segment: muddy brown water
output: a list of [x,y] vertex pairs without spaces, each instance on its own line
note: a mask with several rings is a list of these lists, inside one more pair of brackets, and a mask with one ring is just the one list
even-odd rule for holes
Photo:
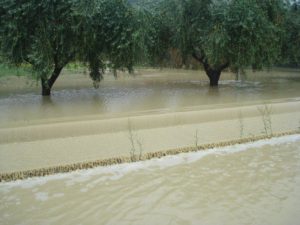
[[[161,224],[240,225],[244,224],[267,225],[298,225],[300,220],[300,135],[294,135],[216,150],[178,155],[136,163],[119,165],[50,176],[33,178],[21,181],[0,183],[0,224],[121,224]],[[134,78],[123,75],[116,82],[109,76],[97,90],[90,87],[90,82],[86,76],[80,74],[70,78],[68,74],[60,77],[50,99],[41,98],[38,86],[22,86],[22,79],[16,79],[14,85],[2,82],[0,93],[0,127],[16,127],[31,124],[40,124],[60,121],[85,120],[91,117],[103,118],[186,110],[196,107],[205,109],[230,105],[245,105],[284,100],[298,101],[300,97],[300,72],[274,71],[270,73],[262,72],[253,74],[243,81],[235,81],[231,74],[225,74],[225,79],[221,81],[218,89],[209,89],[206,76],[194,71],[154,71],[139,74]],[[13,86],[22,87],[22,91]]]
[[300,220],[300,135],[294,135],[247,144],[239,145],[202,152],[182,154],[143,162],[120,165],[62,174],[41,178],[34,178],[26,180],[0,184],[0,223],[4,225],[13,224],[116,224],[145,225],[186,224],[209,225],[242,225],[246,224],[265,225],[298,225]]
[[53,121],[69,120],[92,116],[98,116],[111,117],[134,114],[144,114],[165,111],[179,111],[191,107],[222,107],[226,104],[246,104],[266,102],[273,99],[296,98],[300,97],[300,71],[279,71],[247,73],[247,79],[243,81],[234,81],[234,74],[224,73],[218,89],[209,89],[207,79],[203,72],[195,71],[169,70],[148,70],[140,72],[135,78],[124,75],[115,81],[109,76],[101,83],[99,89],[92,89],[90,80],[86,75],[78,74],[73,75],[65,74],[58,79],[53,89],[51,98],[41,98],[40,89],[35,83],[25,86],[26,82],[20,78],[12,81],[0,82],[0,123],[2,127],[24,125],[35,123],[45,123]]

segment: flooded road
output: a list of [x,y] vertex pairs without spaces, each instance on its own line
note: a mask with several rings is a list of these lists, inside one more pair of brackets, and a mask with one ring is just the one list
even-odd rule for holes
[[0,184],[0,225],[25,224],[111,224],[164,225],[168,224],[227,225],[241,225],[245,224],[266,225],[298,225],[300,220],[300,135],[295,135],[201,152],[182,154],[141,162],[75,172]]
[[179,111],[191,107],[208,108],[226,104],[236,104],[241,105],[246,104],[267,102],[274,99],[298,98],[300,95],[300,79],[299,72],[262,72],[247,75],[249,78],[244,81],[235,81],[233,74],[225,73],[222,76],[227,79],[221,81],[218,89],[212,89],[208,87],[207,79],[204,74],[200,71],[164,70],[164,71],[155,70],[151,72],[146,72],[133,78],[124,76],[115,81],[108,76],[101,84],[100,88],[96,90],[92,88],[88,77],[81,75],[63,75],[57,82],[57,87],[54,88],[51,98],[41,98],[39,87],[34,86],[23,90],[13,90],[5,88],[5,84],[1,84],[0,99],[0,123],[2,127],[33,124],[43,122],[50,122],[64,120],[75,120],[79,117],[99,116],[112,117],[134,114],[145,114],[154,112],[169,111]]

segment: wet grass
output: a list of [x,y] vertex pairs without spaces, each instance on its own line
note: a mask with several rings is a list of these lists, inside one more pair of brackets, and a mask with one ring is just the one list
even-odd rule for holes
[[13,76],[27,76],[32,74],[30,70],[30,66],[26,65],[23,65],[19,67],[7,65],[5,64],[1,64],[0,62],[0,77]]
[[[32,70],[31,71],[31,66],[27,64],[22,64],[22,65],[18,67],[13,65],[3,64],[5,63],[0,63],[0,79],[1,77],[18,76],[18,77],[25,76],[35,78],[36,76]],[[64,69],[64,74],[68,74],[81,73],[87,74],[89,72],[88,71],[87,67],[82,64],[76,63],[69,63]]]
[[69,75],[71,75],[81,73],[85,75],[88,75],[89,71],[87,66],[85,64],[77,62],[73,62],[68,64],[67,64],[63,70],[63,73]]

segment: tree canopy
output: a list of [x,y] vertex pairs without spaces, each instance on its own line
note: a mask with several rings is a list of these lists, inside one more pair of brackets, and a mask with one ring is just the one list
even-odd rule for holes
[[132,24],[132,10],[126,1],[120,0],[92,0],[88,1],[78,0],[5,0],[0,3],[1,18],[0,23],[1,51],[5,58],[17,65],[24,63],[30,63],[35,72],[41,80],[42,90],[42,95],[50,95],[51,88],[65,65],[74,60],[80,60],[87,63],[90,69],[90,75],[96,87],[102,76],[102,72],[105,68],[105,61],[108,60],[114,69],[124,67],[132,70],[133,63],[132,59],[133,53]]
[[[191,55],[202,64],[210,80],[210,86],[218,85],[218,81],[222,70],[229,67],[234,68],[242,68],[251,66],[256,69],[260,69],[264,66],[270,66],[279,60],[285,19],[285,3],[281,0],[272,0],[268,1],[252,0],[223,0],[219,1],[211,0],[166,0],[161,4],[159,13],[169,27],[169,47],[180,49],[183,59]],[[156,33],[158,33],[167,28],[161,26]]]
[[284,25],[285,32],[283,38],[284,38],[282,48],[282,55],[281,60],[282,58],[281,65],[295,66],[300,65],[300,1],[298,0],[294,0],[290,6],[287,10],[286,17]]

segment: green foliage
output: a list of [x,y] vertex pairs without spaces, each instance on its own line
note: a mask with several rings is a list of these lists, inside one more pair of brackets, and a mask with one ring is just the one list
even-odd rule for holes
[[115,69],[125,67],[131,71],[133,64],[133,28],[132,30],[133,16],[132,9],[125,0],[91,0],[87,1],[81,0],[5,0],[0,2],[0,12],[1,20],[0,36],[1,52],[4,58],[18,66],[25,62],[31,64],[38,77],[51,88],[62,68],[71,61],[78,60],[85,62],[89,65],[90,71],[90,75],[96,84],[102,79],[102,73],[107,64]]
[[87,5],[78,5],[82,15],[84,15],[85,20],[81,25],[84,38],[83,38],[81,43],[79,44],[82,50],[80,55],[80,59],[88,63],[91,71],[91,76],[95,82],[96,81],[102,79],[101,71],[105,69],[106,64],[105,61],[109,61],[109,66],[115,69],[125,67],[130,71],[132,71],[133,63],[133,19],[133,11],[125,1],[119,0],[106,0],[102,1],[95,1],[93,6]]
[[102,78],[103,73],[106,67],[111,67],[114,71],[118,68],[132,70],[134,61],[141,65],[145,62],[155,65],[164,65],[171,57],[170,52],[179,52],[184,64],[188,58],[193,57],[202,63],[208,75],[218,80],[222,70],[229,66],[234,69],[243,68],[250,66],[257,69],[277,63],[282,63],[296,65],[300,65],[300,4],[299,0],[166,0],[1,0],[0,5],[0,59],[18,65],[31,64],[32,68],[45,85],[51,88],[62,69],[70,62],[78,62],[86,64],[89,68],[91,77],[96,87]]
[[154,66],[157,65],[162,65],[162,61],[167,57],[167,53],[169,46],[170,38],[170,27],[164,17],[160,10],[161,5],[161,1],[149,1],[144,5],[137,4],[135,8],[135,15],[134,13],[135,21],[135,31],[134,35],[135,49],[135,61],[140,64],[146,61],[147,62]]
[[295,1],[289,6],[284,25],[284,38],[282,50],[282,56],[280,64],[285,64],[291,66],[300,66],[300,1]]
[[[227,61],[231,66],[241,68],[248,66],[252,66],[257,69],[267,66],[272,65],[276,60],[279,55],[280,50],[281,32],[281,24],[274,17],[280,17],[281,12],[275,8],[274,4],[263,7],[251,0],[234,0],[229,3],[225,2],[218,5],[214,5],[211,9],[213,24],[206,37],[204,49],[205,54],[211,64],[215,65],[219,65]],[[268,15],[268,11],[277,11],[269,16]]]
[[76,50],[75,46],[78,39],[78,32],[73,24],[74,18],[72,14],[72,1],[65,0],[61,1],[54,0],[50,1],[25,0],[17,1],[6,1],[1,5],[5,12],[1,17],[2,24],[1,35],[2,42],[1,49],[4,55],[12,62],[18,65],[24,62],[27,62],[33,65],[33,69],[43,78],[47,78],[55,66],[62,67],[73,58]]
[[27,66],[23,65],[19,67],[12,66],[5,64],[0,63],[0,77],[9,76],[27,76],[31,74],[31,68]]
[[128,0],[128,2],[132,5],[136,7],[140,7],[146,9],[154,9],[152,8],[156,6],[165,0]]
[[279,54],[280,46],[280,27],[271,20],[267,15],[268,11],[274,5],[269,5],[264,8],[252,0],[234,0],[230,1],[220,1],[217,3],[207,1],[206,9],[210,19],[209,21],[201,20],[191,21],[192,29],[199,31],[195,36],[200,36],[191,50],[204,57],[211,66],[215,68],[227,62],[233,67],[242,68],[248,66],[252,66],[255,68],[260,68],[264,65],[271,65]]
[[143,29],[147,35],[143,38],[144,44],[144,50],[145,54],[155,65],[169,59],[168,51],[171,49],[179,49],[184,62],[193,55],[199,60],[210,68],[216,70],[224,68],[228,65],[235,70],[239,68],[242,69],[249,66],[255,69],[260,69],[266,66],[285,63],[292,65],[299,65],[300,51],[300,43],[299,39],[300,35],[300,12],[300,0],[295,0],[291,1],[287,0],[221,0],[217,1],[213,0],[169,0],[158,1],[141,0],[134,3],[146,12],[142,15],[145,17]]
[[[196,54],[213,68],[217,68],[228,62],[233,67],[238,67],[240,68],[251,65],[260,68],[264,65],[269,65],[273,63],[279,54],[280,46],[280,25],[271,16],[277,18],[281,12],[275,8],[275,0],[269,5],[256,2],[252,0],[243,0],[221,1],[205,0],[201,1],[193,0],[181,1],[181,8],[177,21],[177,33],[174,38],[178,47],[181,49],[184,55],[192,54]],[[272,11],[272,15],[268,16],[268,11]],[[265,3],[267,1],[260,1]]]

